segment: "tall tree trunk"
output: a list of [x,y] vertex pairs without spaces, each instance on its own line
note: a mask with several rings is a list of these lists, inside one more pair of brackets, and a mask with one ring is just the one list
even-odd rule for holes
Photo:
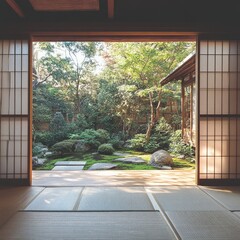
[[148,127],[146,133],[146,142],[148,143],[150,139],[152,130],[154,126],[155,122],[154,106],[153,105],[153,93],[151,92],[149,92],[149,101],[151,114],[150,117],[150,124],[149,122]]
[[161,98],[161,91],[159,91],[158,94],[158,103],[156,109],[156,113],[155,122],[159,122],[158,121],[160,118],[160,112]]
[[73,121],[74,123],[77,119],[77,116],[80,112],[80,99],[79,88],[80,82],[80,78],[78,75],[78,80],[77,80],[75,88],[76,88],[75,98],[74,105],[74,112]]

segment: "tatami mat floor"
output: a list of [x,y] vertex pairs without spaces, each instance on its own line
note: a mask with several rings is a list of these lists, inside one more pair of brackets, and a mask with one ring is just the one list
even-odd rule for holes
[[[51,240],[75,239],[94,240],[121,239],[132,240],[158,240],[178,239],[189,240],[220,240],[237,240],[240,235],[240,187],[200,187],[193,184],[184,184],[184,179],[178,186],[171,183],[163,185],[163,179],[146,172],[143,177],[138,173],[131,178],[130,174],[111,171],[105,173],[91,173],[84,179],[73,181],[75,173],[69,174],[65,172],[52,175],[54,181],[44,185],[43,182],[51,179],[50,174],[43,171],[43,176],[37,173],[38,178],[34,179],[35,186],[29,187],[0,188],[0,240],[7,240],[19,239],[24,240]],[[114,179],[114,184],[108,183]],[[86,179],[90,180],[87,185]],[[179,177],[177,173],[174,178]],[[57,186],[57,179],[60,181]],[[69,186],[65,185],[68,181]]]

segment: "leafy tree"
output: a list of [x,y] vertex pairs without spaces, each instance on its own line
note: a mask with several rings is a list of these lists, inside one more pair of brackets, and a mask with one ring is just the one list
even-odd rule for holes
[[61,42],[57,43],[50,43],[38,44],[38,48],[42,50],[45,54],[40,57],[35,54],[34,63],[35,66],[33,71],[35,76],[33,84],[35,90],[39,85],[48,82],[55,86],[61,86],[67,97],[68,97],[68,101],[72,101],[74,106],[73,110],[74,116],[74,121],[77,117],[77,114],[80,113],[81,101],[81,97],[87,93],[91,94],[95,94],[94,89],[96,89],[96,80],[94,75],[94,71],[96,68],[96,63],[95,56],[98,44],[94,42]]
[[159,81],[174,69],[180,61],[182,61],[193,49],[193,44],[182,42],[169,42],[143,43],[111,43],[106,46],[108,50],[105,54],[105,59],[111,63],[105,73],[106,78],[108,75],[113,81],[118,80],[123,84],[134,85],[137,87],[135,94],[143,99],[148,99],[149,103],[149,121],[146,133],[146,140],[149,142],[152,130],[160,117],[160,112],[162,96],[165,89],[160,86]]

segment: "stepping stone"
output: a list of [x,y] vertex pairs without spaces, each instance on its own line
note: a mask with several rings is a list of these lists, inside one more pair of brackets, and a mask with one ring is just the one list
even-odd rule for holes
[[113,155],[118,156],[129,156],[131,155],[127,153],[115,152],[114,151]]
[[25,210],[34,211],[44,211],[63,210],[61,211],[68,210],[74,210],[74,207],[82,191],[81,187],[57,187],[53,188],[46,188],[28,205],[25,209]]
[[90,170],[105,170],[112,169],[118,166],[116,165],[118,164],[104,163],[96,163],[92,165],[89,169]]
[[54,171],[76,171],[83,170],[84,166],[56,166],[51,170]]
[[112,161],[116,162],[115,161],[117,162],[118,161],[126,163],[130,163],[137,164],[146,163],[146,161],[139,157],[128,157],[126,158],[119,158]]
[[163,166],[161,167],[157,167],[158,169],[163,170],[172,170],[172,167],[168,166]]
[[55,166],[84,166],[86,163],[86,161],[59,161],[55,163]]

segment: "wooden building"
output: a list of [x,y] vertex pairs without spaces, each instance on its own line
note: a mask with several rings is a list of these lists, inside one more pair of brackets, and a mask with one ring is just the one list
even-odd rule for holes
[[182,122],[181,126],[182,130],[182,136],[185,142],[189,143],[193,146],[195,146],[196,140],[196,92],[195,69],[195,57],[196,59],[195,53],[190,55],[186,58],[167,76],[161,80],[161,86],[172,82],[181,80],[181,104]]
[[0,184],[31,185],[32,173],[31,159],[32,143],[32,42],[37,41],[154,41],[197,41],[196,60],[196,82],[195,86],[196,96],[196,156],[197,160],[196,183],[201,184],[240,184],[240,178],[240,54],[240,31],[239,27],[240,17],[240,2],[233,0],[225,1],[157,0],[28,0],[0,0],[0,150]]

